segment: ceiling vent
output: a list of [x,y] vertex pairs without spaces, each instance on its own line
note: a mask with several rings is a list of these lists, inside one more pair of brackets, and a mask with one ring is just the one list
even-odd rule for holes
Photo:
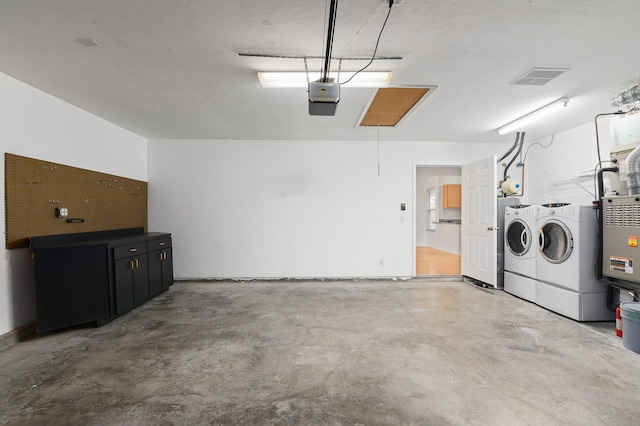
[[100,47],[100,46],[95,40],[91,39],[77,39],[78,42],[85,47]]
[[569,70],[568,68],[533,68],[522,76],[510,84],[515,85],[542,86]]

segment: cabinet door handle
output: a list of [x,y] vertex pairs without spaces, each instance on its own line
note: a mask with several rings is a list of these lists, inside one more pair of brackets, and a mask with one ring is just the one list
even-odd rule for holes
[[159,260],[162,261],[163,259],[163,252],[159,252]]
[[135,265],[136,270],[138,267],[139,269],[139,263],[138,259],[134,259]]
[[135,269],[135,264],[133,260],[130,260],[128,264],[128,269],[131,270]]
[[131,248],[127,251],[134,253],[132,252],[137,252],[137,249],[135,248]]

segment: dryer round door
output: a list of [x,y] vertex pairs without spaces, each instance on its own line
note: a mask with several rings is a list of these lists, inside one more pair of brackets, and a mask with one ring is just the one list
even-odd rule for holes
[[516,256],[523,256],[528,252],[531,246],[532,236],[529,226],[523,221],[519,219],[514,219],[509,225],[506,231],[506,244],[511,253]]
[[561,263],[568,259],[572,252],[573,246],[573,237],[568,227],[562,222],[555,220],[547,220],[538,230],[538,249],[543,258],[549,262],[555,264]]

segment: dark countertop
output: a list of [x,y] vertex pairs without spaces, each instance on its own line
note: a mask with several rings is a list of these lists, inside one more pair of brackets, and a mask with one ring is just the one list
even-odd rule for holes
[[93,246],[98,245],[111,246],[115,246],[147,241],[156,238],[170,238],[172,234],[161,232],[144,232],[144,228],[134,228],[114,230],[89,232],[85,233],[65,234],[37,237],[30,238],[30,247],[32,252],[36,250],[64,247],[79,246]]

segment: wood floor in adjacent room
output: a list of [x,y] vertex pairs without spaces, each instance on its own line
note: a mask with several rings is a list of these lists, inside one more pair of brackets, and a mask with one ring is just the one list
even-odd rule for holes
[[417,246],[416,249],[416,275],[461,275],[461,265],[460,256],[428,247]]

